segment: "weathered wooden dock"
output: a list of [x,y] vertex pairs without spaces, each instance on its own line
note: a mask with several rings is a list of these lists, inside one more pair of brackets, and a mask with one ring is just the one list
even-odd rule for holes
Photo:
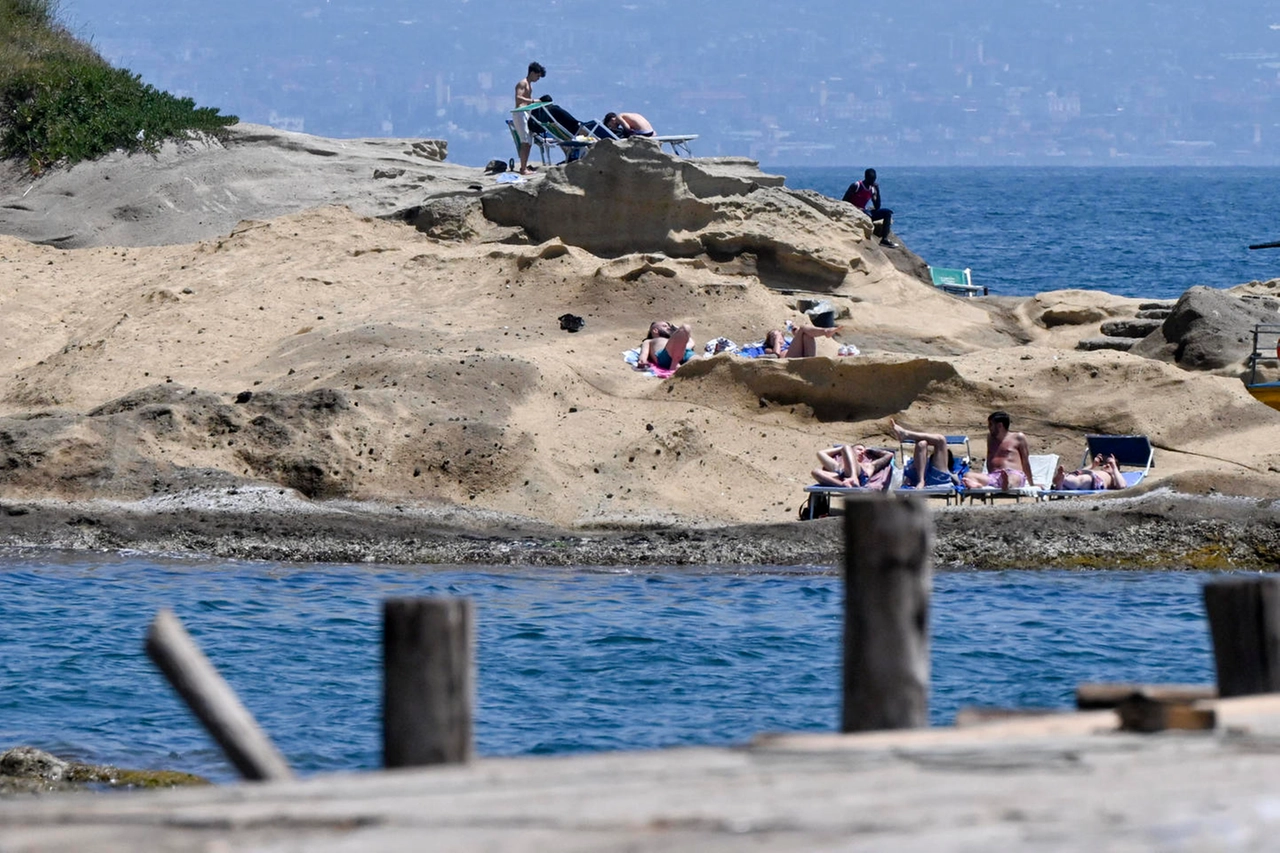
[[0,801],[0,851],[308,850],[315,851],[843,850],[1274,850],[1280,837],[1280,698],[1270,696],[1212,701],[1219,725],[1212,731],[1142,735],[1117,732],[1115,711],[1100,711],[1014,719],[962,729],[926,729],[846,735],[768,736],[743,749],[695,749],[477,761],[468,765],[323,776],[300,781],[130,794],[75,795]]

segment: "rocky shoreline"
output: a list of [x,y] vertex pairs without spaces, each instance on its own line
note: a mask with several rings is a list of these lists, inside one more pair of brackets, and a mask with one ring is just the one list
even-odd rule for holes
[[142,789],[200,786],[210,785],[209,781],[202,777],[177,771],[124,769],[110,765],[87,764],[63,759],[38,749],[25,747],[16,747],[0,752],[0,796],[91,790]]
[[[598,146],[581,159],[513,185],[437,159],[440,152],[415,140],[327,140],[244,125],[227,146],[167,149],[150,161],[116,155],[29,182],[1,173],[0,238],[6,337],[0,356],[0,546],[141,551],[229,559],[407,564],[836,566],[844,549],[838,520],[795,521],[816,449],[837,441],[898,448],[889,419],[981,442],[989,412],[1008,410],[1034,450],[1073,466],[1088,434],[1147,435],[1159,466],[1125,496],[1036,504],[935,508],[937,565],[970,568],[1139,567],[1273,570],[1280,560],[1274,499],[1280,460],[1280,413],[1254,400],[1242,383],[1250,348],[1241,331],[1280,312],[1280,279],[1222,291],[1194,287],[1154,318],[1147,303],[1094,291],[1061,290],[1025,297],[956,298],[933,287],[925,258],[880,244],[867,217],[837,200],[795,189],[742,158],[677,159],[642,140]],[[695,325],[700,344],[715,334],[749,342],[824,302],[837,317],[842,338],[820,338],[815,358],[763,359],[722,352],[692,359],[662,382],[624,360],[654,317]],[[1123,329],[1136,334],[1123,351],[1087,343]]]
[[[207,558],[293,562],[553,566],[838,566],[843,554],[842,526],[838,516],[811,522],[706,526],[638,522],[626,527],[563,529],[520,518],[441,507],[304,501],[275,490],[232,489],[191,495],[169,502],[50,501],[0,502],[0,547],[138,551]],[[1052,568],[1276,571],[1280,562],[1280,509],[1271,500],[1183,495],[1159,489],[1138,497],[957,507],[930,504],[935,525],[934,561],[939,568],[983,570]]]

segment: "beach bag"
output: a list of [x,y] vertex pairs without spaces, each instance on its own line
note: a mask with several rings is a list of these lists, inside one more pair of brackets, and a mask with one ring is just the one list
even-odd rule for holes
[[495,174],[504,172],[508,170],[508,163],[502,160],[494,159],[487,164],[484,169],[484,174]]
[[812,518],[819,518],[828,517],[830,513],[830,495],[823,493],[811,493],[801,505],[798,512],[800,520],[809,520],[811,503],[813,508]]

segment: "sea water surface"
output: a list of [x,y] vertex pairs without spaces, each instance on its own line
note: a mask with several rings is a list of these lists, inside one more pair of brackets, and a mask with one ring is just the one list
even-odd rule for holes
[[[145,555],[10,551],[0,560],[0,746],[28,744],[81,760],[184,770],[228,780],[234,773],[145,656],[142,639],[157,608],[171,607],[296,769],[303,772],[376,768],[380,763],[381,602],[397,596],[465,596],[476,603],[478,675],[477,750],[490,756],[739,743],[762,731],[830,731],[837,727],[842,580],[822,567],[582,569],[309,565],[163,559]],[[1070,708],[1076,684],[1083,681],[1210,682],[1213,670],[1200,589],[1207,576],[1180,572],[1011,572],[938,574],[932,604],[932,722],[946,724],[963,705]]]
[[[1097,289],[1128,297],[1171,300],[1197,284],[1223,289],[1254,280],[1265,281],[1280,277],[1280,249],[1249,251],[1250,244],[1280,241],[1280,168],[1103,167],[1057,168],[882,168],[877,169],[884,205],[894,211],[894,229],[906,246],[934,267],[971,268],[974,283],[987,285],[995,295],[1028,296],[1042,291],[1072,288]],[[839,199],[852,181],[861,178],[864,169],[772,167],[765,171],[786,176],[788,188],[814,190]]]

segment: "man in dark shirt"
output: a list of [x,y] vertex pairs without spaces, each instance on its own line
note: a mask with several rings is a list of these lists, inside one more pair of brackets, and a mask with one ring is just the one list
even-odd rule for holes
[[853,205],[867,214],[874,223],[883,222],[880,244],[895,249],[898,245],[890,239],[892,227],[892,210],[881,207],[880,189],[876,181],[877,177],[875,169],[869,167],[864,174],[864,179],[851,184],[844,195],[842,200]]

